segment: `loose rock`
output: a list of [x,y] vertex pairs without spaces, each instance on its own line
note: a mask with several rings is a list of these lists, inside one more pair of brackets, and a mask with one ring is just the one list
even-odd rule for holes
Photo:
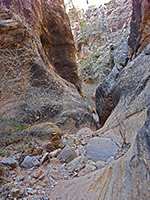
[[71,172],[77,171],[75,172],[79,171],[85,167],[85,158],[81,156],[77,157],[67,164],[68,171]]
[[42,163],[44,163],[48,158],[49,153],[47,152],[46,152],[40,161]]
[[12,167],[13,168],[17,167],[18,163],[17,162],[14,158],[4,158],[4,159],[0,161],[1,164]]
[[34,166],[39,166],[40,164],[39,160],[38,162],[38,157],[34,156],[36,157],[32,156],[34,157],[26,156],[22,163],[22,167],[27,168],[32,168]]
[[57,157],[60,161],[60,162],[64,163],[62,162],[68,163],[76,157],[77,157],[77,155],[74,149],[67,145],[60,153]]

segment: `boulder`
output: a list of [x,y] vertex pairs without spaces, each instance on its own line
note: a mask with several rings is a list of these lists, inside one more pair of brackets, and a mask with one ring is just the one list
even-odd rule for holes
[[36,156],[30,157],[31,156],[26,156],[23,161],[22,163],[22,167],[25,168],[32,168],[34,166],[39,166],[40,164],[40,163],[37,157]]
[[29,135],[35,139],[39,144],[43,146],[49,151],[53,151],[55,149],[59,148],[60,145],[61,147],[61,139],[62,133],[60,129],[57,126],[50,122],[45,122],[47,123],[41,123],[33,126],[29,128]]
[[108,158],[112,157],[110,156],[115,156],[115,153],[116,155],[118,148],[119,150],[120,144],[118,142],[112,139],[108,138],[104,138],[94,137],[95,138],[91,138],[88,143],[86,148],[87,150],[87,157],[95,162],[100,161],[98,160],[104,161],[106,162]]
[[1,164],[12,167],[12,168],[16,168],[18,165],[17,161],[13,158],[3,158],[0,162]]
[[72,161],[67,164],[67,168],[69,172],[77,172],[84,168],[85,166],[85,158],[81,156],[77,156],[79,157],[74,158]]
[[73,160],[73,159],[77,157],[77,155],[74,149],[71,147],[67,145],[60,153],[57,157],[60,161],[60,162],[64,163],[62,162],[67,163],[68,163]]

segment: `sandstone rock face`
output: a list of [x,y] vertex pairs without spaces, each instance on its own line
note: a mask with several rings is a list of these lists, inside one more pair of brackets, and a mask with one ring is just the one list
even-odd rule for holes
[[113,163],[107,167],[89,174],[83,177],[78,178],[73,180],[65,181],[61,181],[52,194],[52,200],[62,197],[60,199],[64,200],[68,198],[73,200],[78,199],[88,199],[86,200],[94,199],[107,200],[111,199],[113,200],[117,199],[122,200],[131,199],[135,200],[146,199],[150,198],[149,186],[150,182],[148,174],[149,172],[147,171],[150,164],[149,161],[149,140],[150,118],[150,107],[147,113],[147,118],[144,125],[139,131],[137,135],[133,145],[125,156]]
[[[113,108],[110,109],[110,112],[105,119],[104,126],[94,134],[103,138],[109,137],[116,140],[123,144],[129,144],[130,147],[125,155],[109,164],[109,165],[99,170],[74,180],[62,181],[57,185],[52,195],[52,199],[79,199],[116,200],[123,200],[130,199],[134,200],[149,199],[150,195],[149,184],[150,184],[149,173],[150,164],[149,160],[150,154],[150,101],[150,56],[149,52],[150,48],[150,43],[143,52],[124,67],[120,72],[116,73],[115,79],[110,84],[111,78],[104,81],[100,88],[105,90],[103,98],[101,102],[105,101],[105,94],[110,94],[113,104]],[[144,4],[144,0],[137,3],[135,9],[139,8],[139,3]],[[108,103],[100,104],[102,105],[109,106],[109,100]],[[146,18],[144,13],[142,19]],[[131,32],[133,27],[131,23]],[[103,117],[100,108],[101,117]],[[150,7],[142,7],[146,9]],[[137,26],[135,30],[139,30]],[[136,17],[131,20],[136,20]]]
[[141,0],[143,1],[137,0],[139,1],[134,0],[133,2],[132,0],[133,8],[131,25],[131,29],[130,38],[128,42],[129,48],[129,55],[131,59],[132,59],[142,52],[145,47],[149,44],[150,40],[150,4],[149,0]]
[[123,0],[119,1],[117,0],[113,0],[103,6],[89,8],[85,13],[78,13],[78,22],[75,17],[75,23],[71,17],[72,23],[72,28],[75,40],[77,50],[78,54],[78,69],[79,75],[82,79],[82,83],[83,95],[88,103],[92,108],[95,108],[95,91],[100,82],[109,74],[115,63],[124,66],[126,65],[128,58],[128,39],[130,32],[130,23],[132,11],[132,0]]
[[[0,25],[0,50],[1,52],[0,63],[2,67],[1,72],[1,81],[0,86],[1,92],[0,107],[1,105],[0,114],[16,118],[23,123],[27,123],[30,124],[36,122],[40,123],[44,121],[50,121],[58,126],[64,131],[71,132],[75,132],[80,126],[93,123],[92,115],[86,104],[85,104],[76,90],[81,91],[77,70],[75,56],[75,49],[67,15],[66,15],[63,2],[58,0],[52,1],[48,0],[44,1],[38,1],[35,3],[31,1],[17,1],[15,0],[11,1],[1,0],[0,15],[1,20]],[[66,81],[60,77],[60,76],[66,79]]]
[[[69,22],[68,17],[65,11],[63,1],[56,0],[54,1],[47,0],[46,2],[39,1],[35,4],[31,1],[23,1],[19,2],[15,1],[9,1],[1,0],[1,20],[2,18],[1,27],[1,37],[0,41],[2,46],[11,39],[14,44],[12,39],[16,40],[15,42],[22,41],[29,33],[29,28],[32,35],[36,41],[34,42],[39,42],[38,47],[39,47],[38,51],[44,57],[43,60],[45,63],[47,62],[54,67],[56,71],[59,75],[75,85],[79,87],[79,79],[77,75],[77,69],[75,57],[75,49],[72,35],[70,30],[70,26]],[[6,31],[13,31],[13,37],[8,39],[8,34],[6,34]]]
[[117,78],[117,77],[119,74],[119,72],[123,67],[119,65],[116,65],[112,70],[110,74],[100,83],[96,90],[96,100],[95,102],[96,106],[96,110],[99,117],[99,122],[100,126],[103,126],[106,120],[111,113],[111,112],[114,107],[114,100],[113,100],[111,92],[116,82]]
[[[116,79],[116,84],[114,80],[112,87],[108,87],[111,82],[109,78],[110,78],[112,73],[103,81],[97,89],[96,96],[96,104],[97,110],[100,120],[101,124],[103,125],[106,120],[115,106],[117,105],[117,107],[121,108],[122,106],[122,110],[116,108],[117,112],[120,112],[115,116],[114,114],[113,118],[119,121],[122,119],[121,113],[126,112],[126,116],[129,116],[134,113],[139,112],[144,109],[147,105],[148,104],[149,92],[148,88],[150,76],[149,71],[150,63],[149,65],[150,59],[149,55],[147,55],[147,53],[150,47],[149,48],[149,44],[143,53],[131,62],[122,70]],[[110,97],[110,101],[105,101],[109,98],[107,97]],[[117,117],[118,115],[119,113],[119,117]],[[132,103],[132,108],[131,106]]]

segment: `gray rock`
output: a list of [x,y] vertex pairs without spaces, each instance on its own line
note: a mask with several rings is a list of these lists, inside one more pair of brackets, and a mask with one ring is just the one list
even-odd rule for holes
[[114,156],[112,156],[107,159],[107,163],[110,163],[114,161]]
[[48,196],[47,198],[46,195],[43,195],[42,198],[42,200],[48,200]]
[[33,166],[40,166],[40,163],[38,159],[40,157],[36,156],[33,156],[32,158]]
[[57,157],[60,161],[60,162],[64,163],[62,162],[68,163],[76,157],[77,157],[77,155],[74,149],[67,145],[60,153]]
[[96,91],[96,103],[95,101],[96,106],[96,110],[99,117],[99,122],[101,126],[103,126],[106,120],[111,113],[112,110],[114,106],[114,100],[112,96],[111,92],[116,82],[117,77],[119,73],[119,69],[120,71],[122,68],[121,66],[117,65],[116,65],[111,72],[100,84],[97,88]]
[[45,174],[43,174],[37,179],[40,180],[41,180],[45,178]]
[[79,171],[85,167],[85,158],[81,156],[74,158],[72,161],[67,164],[68,171],[70,172]]
[[32,168],[34,166],[39,166],[40,164],[39,160],[38,162],[38,157],[34,156],[33,157],[27,156],[26,156],[22,163],[22,167],[27,168]]
[[32,195],[36,193],[37,191],[31,188],[26,188],[28,194]]
[[99,169],[103,168],[107,166],[107,162],[101,161],[100,160],[96,162],[96,168]]
[[40,197],[36,195],[37,196],[35,196],[30,200],[41,200],[41,198]]
[[33,166],[32,157],[28,156],[26,156],[22,163],[22,166],[25,168],[32,168]]
[[18,163],[17,162],[14,158],[3,158],[0,162],[1,164],[15,168],[16,166],[17,168]]
[[24,176],[20,176],[18,177],[19,181],[23,181],[24,180]]
[[109,138],[103,138],[95,137],[90,139],[87,145],[87,156],[92,160],[96,162],[100,160],[105,161],[112,156],[114,156],[116,154],[119,147],[118,144],[119,146],[118,142],[115,141]]
[[40,162],[43,163],[48,159],[48,157],[49,153],[47,151],[41,159]]
[[10,192],[10,194],[13,198],[17,198],[22,196],[23,195],[23,191],[19,190],[21,189],[16,188],[12,188]]

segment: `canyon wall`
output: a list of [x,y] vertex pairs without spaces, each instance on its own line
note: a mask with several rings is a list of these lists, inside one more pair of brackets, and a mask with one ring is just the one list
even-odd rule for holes
[[84,102],[79,94],[81,94],[81,86],[77,71],[75,48],[72,34],[71,32],[69,19],[65,11],[64,5],[63,1],[58,0],[52,1],[48,0],[44,1],[34,1],[0,0],[0,49],[1,55],[0,59],[1,69],[1,81],[0,86],[1,92],[0,107],[0,115],[10,118],[17,118],[22,123],[32,124],[33,123],[40,123],[46,121],[50,121],[67,131],[71,131],[85,124],[93,124],[92,115],[88,107]]
[[[130,145],[129,149],[124,156],[111,162],[108,166],[84,176],[73,180],[63,181],[57,185],[52,195],[52,199],[60,198],[62,199],[84,199],[91,200],[89,199],[106,200],[122,200],[131,199],[133,200],[150,199],[150,193],[149,189],[150,179],[149,175],[150,173],[150,147],[150,88],[150,44],[148,44],[149,35],[147,35],[143,43],[141,43],[141,38],[147,33],[141,28],[142,24],[141,20],[139,25],[138,19],[139,15],[135,15],[139,12],[143,14],[139,17],[143,20],[146,16],[150,16],[150,12],[149,8],[150,4],[149,0],[135,1],[133,0],[133,10],[131,24],[131,32],[129,42],[133,41],[133,44],[141,44],[136,53],[136,57],[125,66],[117,69],[118,64],[111,73],[100,85],[97,89],[96,99],[101,103],[96,105],[99,112],[99,116],[103,126],[102,128],[95,132],[95,135],[104,138],[110,138],[122,142],[122,144]],[[109,102],[104,98],[108,95],[110,98],[113,106],[109,107]],[[135,30],[138,30],[140,37],[133,37]],[[108,108],[110,108],[109,112],[103,110]],[[143,13],[143,9],[148,11]],[[131,49],[135,49],[133,45]],[[102,116],[106,114],[108,116]]]

